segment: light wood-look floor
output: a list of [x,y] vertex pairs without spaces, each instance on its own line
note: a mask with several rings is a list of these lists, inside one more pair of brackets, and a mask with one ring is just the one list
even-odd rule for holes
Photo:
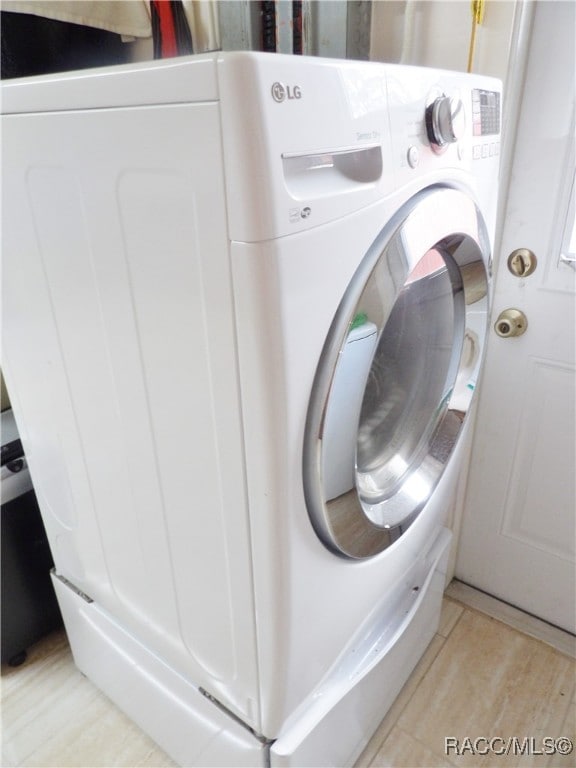
[[[495,766],[576,766],[576,755],[499,755],[445,754],[445,737],[477,739],[533,737],[537,749],[543,737],[567,737],[576,742],[575,660],[551,646],[496,619],[450,598],[445,598],[439,631],[359,760],[356,768],[463,766],[467,768]],[[28,766],[87,768],[121,766],[172,766],[176,765],[74,667],[65,635],[61,632],[52,634],[31,649],[27,663],[17,668],[2,667],[3,767]]]

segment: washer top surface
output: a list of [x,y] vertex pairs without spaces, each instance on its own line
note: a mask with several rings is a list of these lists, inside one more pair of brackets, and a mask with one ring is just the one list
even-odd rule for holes
[[498,166],[501,84],[493,78],[438,70],[377,63],[247,52],[215,53],[6,81],[2,85],[2,108],[5,116],[73,110],[136,108],[221,102],[222,140],[229,203],[228,218],[230,239],[248,242],[261,241],[305,231],[364,208],[404,187],[415,190],[451,178],[454,183],[469,187],[483,208],[490,208],[488,197],[483,205],[482,178],[492,179]]

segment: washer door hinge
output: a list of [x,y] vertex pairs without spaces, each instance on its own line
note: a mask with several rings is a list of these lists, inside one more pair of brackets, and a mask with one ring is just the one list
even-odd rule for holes
[[78,588],[71,582],[63,576],[56,572],[55,567],[51,571],[52,575],[73,591],[77,595],[86,602],[90,603],[94,602],[92,598]]
[[216,698],[202,687],[200,687],[199,692],[227,715],[248,731],[263,745],[268,746],[274,743],[275,739],[269,739],[256,731],[245,723],[242,719],[232,712]]

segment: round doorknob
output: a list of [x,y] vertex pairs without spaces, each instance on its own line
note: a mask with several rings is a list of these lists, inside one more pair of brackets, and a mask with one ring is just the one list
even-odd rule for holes
[[501,312],[496,321],[494,327],[496,334],[503,338],[510,338],[519,336],[526,332],[528,324],[527,318],[523,312],[514,308],[510,308]]

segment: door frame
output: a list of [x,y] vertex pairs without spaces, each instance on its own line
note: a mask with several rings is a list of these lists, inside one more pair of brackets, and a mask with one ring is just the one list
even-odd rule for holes
[[[503,83],[502,130],[497,210],[493,254],[493,277],[492,292],[494,292],[498,271],[503,234],[506,203],[511,182],[512,168],[523,94],[523,85],[527,69],[532,32],[535,15],[535,3],[516,0],[506,76]],[[468,483],[469,466],[477,412],[477,401],[475,401],[470,419],[473,423],[467,441],[464,466],[457,485],[453,508],[452,529],[454,541],[447,570],[446,585],[454,578]]]

